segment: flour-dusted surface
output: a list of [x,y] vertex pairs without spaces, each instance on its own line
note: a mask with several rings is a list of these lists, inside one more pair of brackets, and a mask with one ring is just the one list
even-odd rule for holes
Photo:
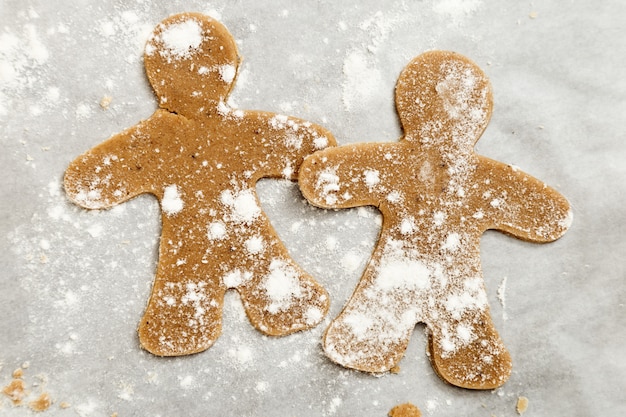
[[[19,367],[28,395],[22,407],[13,407],[10,398],[0,393],[0,415],[31,415],[27,404],[49,395],[53,403],[42,415],[78,415],[82,416],[204,414],[219,415],[382,416],[398,404],[413,403],[427,416],[515,416],[518,397],[530,399],[526,415],[623,415],[625,324],[625,253],[623,213],[626,148],[621,140],[626,86],[622,76],[624,43],[620,30],[626,11],[622,2],[520,3],[504,8],[492,0],[472,1],[375,2],[277,2],[175,1],[161,6],[140,0],[122,3],[20,2],[1,0],[0,5],[0,167],[4,179],[0,189],[0,389],[10,385]],[[234,35],[244,59],[230,100],[220,109],[234,118],[240,116],[235,109],[258,109],[297,116],[328,128],[341,144],[365,141],[395,141],[400,135],[392,92],[399,73],[411,58],[432,48],[458,51],[476,62],[490,78],[494,92],[494,116],[477,149],[480,154],[521,168],[569,197],[576,219],[567,235],[553,245],[528,244],[491,232],[481,240],[481,262],[493,321],[512,356],[514,371],[509,381],[495,392],[464,391],[445,384],[430,370],[423,327],[417,326],[398,372],[375,377],[341,368],[324,357],[320,344],[328,319],[336,317],[355,287],[375,243],[381,220],[374,208],[327,213],[305,205],[295,186],[285,181],[263,181],[257,188],[262,206],[297,263],[324,285],[331,299],[330,313],[316,329],[281,338],[264,337],[250,325],[235,291],[226,293],[222,335],[207,352],[180,358],[160,359],[140,349],[136,333],[153,282],[160,225],[157,201],[145,196],[108,211],[86,211],[69,203],[61,186],[63,173],[72,159],[114,134],[150,116],[157,104],[143,71],[142,54],[150,31],[168,14],[197,10],[219,18]],[[280,309],[290,299],[280,282],[288,284],[290,273],[276,264],[264,282]],[[193,49],[196,42],[192,26],[178,28],[165,38],[172,57]],[[246,190],[234,189],[226,197],[234,218],[253,218],[257,209],[247,204]],[[174,217],[186,200],[175,180],[162,189]],[[219,243],[227,232],[224,218],[204,225],[201,233]],[[244,253],[261,253],[268,243],[254,235],[245,239]],[[244,269],[223,276],[226,286],[236,286],[249,278]],[[365,186],[377,187],[383,175],[371,169],[360,176]],[[231,67],[210,69],[227,83],[235,75]],[[400,228],[415,234],[419,220],[407,218]],[[200,288],[186,289],[190,306],[203,294]],[[450,250],[463,240],[451,236],[444,242]],[[336,186],[330,171],[324,184],[331,189]],[[390,192],[387,201],[398,201],[403,196]]]

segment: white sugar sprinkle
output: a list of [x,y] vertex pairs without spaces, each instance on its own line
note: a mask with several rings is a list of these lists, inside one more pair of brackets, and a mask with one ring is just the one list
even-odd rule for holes
[[364,173],[364,180],[368,188],[372,188],[380,183],[379,171],[377,170],[365,170]]
[[184,204],[179,192],[177,185],[173,184],[165,188],[163,197],[161,201],[161,205],[164,212],[169,216],[175,215],[180,212],[183,208]]
[[252,278],[253,274],[248,271],[243,271],[236,269],[224,275],[223,280],[224,285],[229,288],[235,288],[247,282]]
[[266,293],[271,302],[268,309],[270,313],[275,313],[287,309],[292,303],[294,298],[300,296],[301,290],[298,280],[296,271],[282,260],[273,260],[270,265],[270,271],[263,283]]
[[226,234],[226,227],[224,223],[220,221],[218,221],[210,224],[209,223],[208,230],[208,238],[211,240],[221,240],[225,238]]
[[252,223],[261,213],[261,209],[258,204],[254,192],[249,189],[245,189],[238,192],[234,192],[230,190],[223,191],[221,195],[221,202],[231,208],[231,213],[230,220],[240,223]]
[[264,250],[265,246],[264,239],[260,236],[255,236],[246,240],[245,245],[247,251],[251,254],[256,254],[260,253]]
[[192,19],[170,25],[161,33],[161,40],[166,54],[179,59],[184,58],[189,58],[193,52],[197,51],[203,40],[202,29],[199,23]]
[[226,64],[219,67],[219,72],[220,76],[224,82],[228,83],[232,83],[235,78],[236,74],[236,68],[234,65]]

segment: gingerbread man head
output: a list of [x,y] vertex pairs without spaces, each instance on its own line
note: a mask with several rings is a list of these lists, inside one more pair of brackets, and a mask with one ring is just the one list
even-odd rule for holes
[[493,104],[491,87],[487,78],[480,68],[466,58],[456,53],[443,51],[432,51],[423,54],[411,61],[403,70],[396,85],[396,107],[405,133],[404,140],[418,143],[424,152],[432,151],[440,152],[447,147],[451,147],[458,152],[470,155],[473,151],[473,147],[489,123]]
[[171,112],[195,118],[198,113],[206,113],[215,112],[218,107],[225,102],[234,84],[240,60],[233,37],[222,24],[204,15],[192,13],[183,13],[169,17],[156,26],[146,45],[144,59],[147,76],[159,100],[159,106]]

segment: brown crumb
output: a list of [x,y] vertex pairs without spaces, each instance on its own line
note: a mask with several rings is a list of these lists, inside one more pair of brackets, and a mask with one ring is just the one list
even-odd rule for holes
[[108,110],[110,105],[112,101],[113,100],[111,96],[105,95],[101,100],[99,104],[102,109],[107,110]]
[[388,417],[421,417],[421,413],[419,408],[410,403],[405,403],[395,407],[388,413]]
[[30,409],[36,412],[41,412],[46,410],[50,407],[52,403],[52,399],[48,393],[44,392],[35,400],[31,401],[28,405]]
[[522,414],[527,410],[529,402],[528,398],[523,396],[519,396],[517,402],[516,409],[517,413],[521,415]]
[[390,369],[390,373],[395,374],[399,374],[401,369],[400,370],[400,366],[397,365],[395,366]]
[[12,374],[13,378],[16,379],[20,379],[23,377],[24,373],[22,368],[19,368],[15,370],[14,371]]
[[23,380],[19,379],[14,379],[10,384],[3,388],[2,392],[12,401],[13,405],[17,406],[21,404],[26,395],[25,385]]

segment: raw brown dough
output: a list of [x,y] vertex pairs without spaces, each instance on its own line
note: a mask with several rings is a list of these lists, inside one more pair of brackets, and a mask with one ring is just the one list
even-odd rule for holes
[[526,412],[528,408],[529,403],[529,399],[527,397],[521,396],[519,396],[516,405],[516,410],[519,415],[520,415]]
[[2,389],[2,393],[10,399],[14,406],[19,406],[27,395],[25,383],[22,379],[13,379],[9,384]]
[[421,412],[418,407],[410,403],[405,403],[394,407],[388,414],[388,417],[421,417]]
[[260,206],[255,190],[255,183],[263,177],[295,179],[304,156],[336,143],[327,130],[303,120],[265,112],[234,109],[227,104],[227,98],[234,84],[240,59],[233,37],[219,22],[201,14],[185,13],[169,17],[156,27],[147,44],[144,60],[148,78],[159,100],[159,108],[150,118],[102,143],[76,159],[67,170],[64,183],[67,194],[74,203],[89,209],[107,209],[145,192],[156,196],[162,208],[162,233],[155,281],[147,308],[139,327],[140,342],[145,349],[157,355],[171,356],[195,353],[209,348],[220,334],[224,292],[230,288],[238,290],[250,321],[259,330],[268,335],[283,335],[316,326],[327,312],[329,302],[326,291],[291,259]]
[[36,412],[41,412],[49,409],[52,404],[52,399],[48,393],[44,392],[38,398],[34,400],[29,402],[29,408]]
[[519,238],[537,242],[554,241],[566,231],[572,218],[568,202],[558,192],[516,168],[474,153],[473,147],[487,126],[492,110],[491,87],[484,73],[470,60],[452,52],[432,51],[416,57],[403,71],[396,86],[396,104],[405,134],[398,143],[363,143],[328,149],[307,157],[300,171],[299,184],[304,195],[312,204],[326,208],[344,208],[370,205],[378,207],[384,219],[377,245],[357,288],[339,316],[331,323],[324,337],[324,351],[334,361],[344,366],[374,373],[391,370],[403,356],[416,322],[426,323],[429,332],[430,358],[437,373],[449,383],[465,388],[488,389],[500,386],[507,380],[511,370],[510,357],[491,320],[480,264],[479,239],[487,229],[497,229]]

